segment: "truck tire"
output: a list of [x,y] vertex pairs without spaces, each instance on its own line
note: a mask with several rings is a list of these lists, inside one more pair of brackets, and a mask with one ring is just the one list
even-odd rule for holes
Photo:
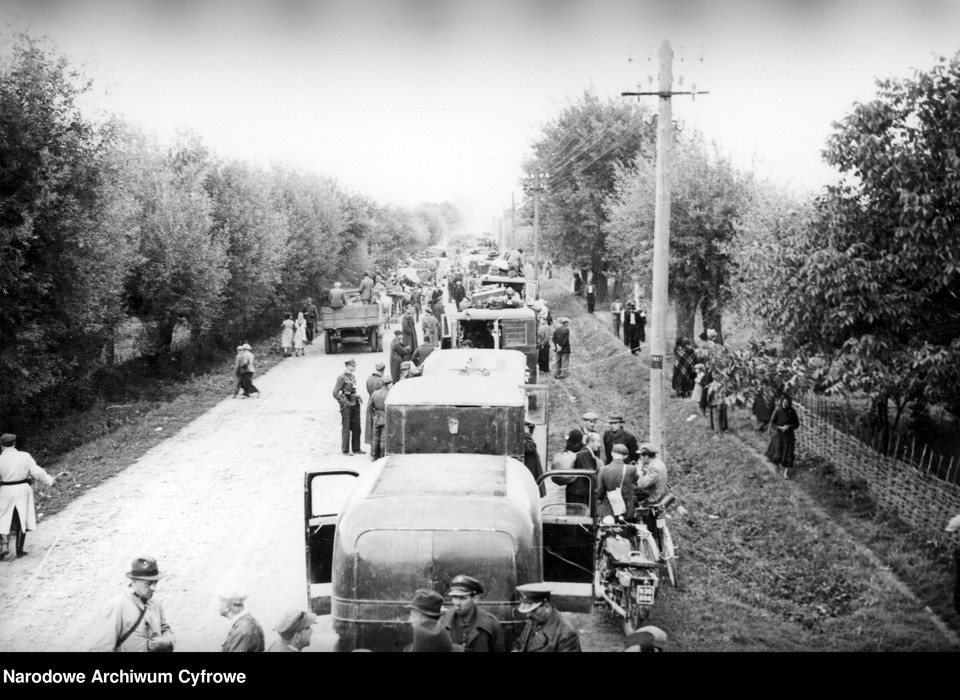
[[378,328],[370,328],[368,332],[369,342],[371,354],[378,352],[379,330]]
[[324,346],[326,354],[333,354],[330,331],[324,331]]

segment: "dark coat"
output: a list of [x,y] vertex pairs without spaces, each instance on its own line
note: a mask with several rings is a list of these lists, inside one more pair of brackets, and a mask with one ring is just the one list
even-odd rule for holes
[[[368,401],[365,413],[365,427],[364,432],[365,438],[364,442],[371,445],[373,434],[372,411],[372,403]],[[378,389],[383,386],[383,380],[381,372],[374,372],[366,381],[366,388],[368,395],[368,399]]]
[[792,406],[786,409],[778,407],[774,412],[770,422],[771,439],[765,454],[767,458],[780,467],[790,468],[794,465],[795,451],[795,431],[800,425],[798,414]]
[[541,625],[529,617],[514,646],[514,651],[525,652],[581,652],[579,636],[577,632],[562,616],[556,608],[552,608],[550,615],[546,622]]
[[621,430],[616,436],[609,429],[603,433],[603,442],[605,454],[605,464],[609,464],[612,460],[612,447],[616,444],[622,444],[626,446],[629,452],[625,461],[629,463],[636,463],[639,458],[639,446],[636,438],[630,433],[625,430]]
[[[572,483],[566,486],[566,503],[577,503],[590,504],[591,482],[582,478],[575,478]],[[588,447],[584,446],[578,453],[572,468],[596,473],[597,468],[596,456],[592,453]]]
[[553,334],[553,342],[557,353],[562,353],[569,354],[571,351],[569,337],[569,328],[562,326],[556,329]]
[[485,610],[475,607],[470,619],[464,619],[453,609],[448,610],[440,617],[439,624],[447,629],[454,644],[459,644],[465,647],[465,652],[505,652],[503,633],[499,622],[495,616]]
[[418,343],[415,320],[413,316],[405,313],[402,320],[402,334],[403,344],[407,351],[408,358],[417,347]]
[[[536,443],[532,436],[525,431],[524,434],[524,463],[530,472],[535,480],[539,479],[543,473],[542,464]],[[544,483],[540,483],[539,487],[540,497],[546,496],[546,487]]]
[[263,652],[265,648],[265,639],[263,629],[252,616],[248,613],[238,616],[235,620],[222,646],[222,652]]
[[598,517],[602,520],[607,515],[613,516],[612,508],[605,495],[610,491],[620,490],[626,506],[626,510],[622,517],[632,520],[636,514],[636,485],[639,480],[639,474],[636,465],[627,465],[622,462],[614,462],[604,465],[599,471],[598,478],[598,490],[597,497],[599,505]]
[[403,344],[402,338],[398,336],[392,341],[390,349],[390,368],[393,381],[396,382],[400,379],[400,366],[402,362],[406,360],[409,356]]

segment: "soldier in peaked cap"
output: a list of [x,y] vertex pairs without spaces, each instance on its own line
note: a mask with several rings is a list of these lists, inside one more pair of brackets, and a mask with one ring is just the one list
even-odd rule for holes
[[372,396],[377,390],[383,386],[383,373],[386,365],[382,362],[377,362],[374,371],[366,380],[366,388],[368,396],[368,400],[365,417],[364,442],[372,445],[374,433]]
[[296,609],[291,609],[286,612],[274,628],[280,636],[266,651],[271,652],[298,652],[310,645],[312,634],[312,627],[317,621],[317,616],[313,613]]
[[353,359],[345,361],[345,372],[338,376],[333,392],[333,396],[340,406],[341,416],[341,445],[343,454],[347,455],[360,454],[366,454],[361,448],[361,433],[360,406],[362,402],[357,390],[357,382],[354,372],[356,368],[356,363]]
[[130,580],[129,588],[113,602],[105,615],[101,633],[90,651],[157,652],[173,652],[175,638],[167,621],[161,604],[153,598],[157,583],[161,579],[156,560],[150,557],[140,557],[132,561],[131,570],[126,575]]
[[527,620],[523,629],[514,645],[513,652],[581,652],[579,634],[551,603],[551,586],[543,583],[533,583],[516,587],[520,598],[518,612],[527,615]]
[[438,623],[447,630],[453,642],[464,646],[467,652],[501,652],[505,650],[502,630],[498,619],[489,612],[478,607],[477,603],[484,591],[482,584],[475,578],[465,575],[457,575],[452,581],[447,593],[453,603],[453,608],[443,613]]

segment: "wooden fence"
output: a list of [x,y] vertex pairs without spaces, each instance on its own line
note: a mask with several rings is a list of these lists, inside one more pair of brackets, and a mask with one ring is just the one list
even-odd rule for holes
[[843,432],[822,416],[798,401],[795,405],[802,425],[796,434],[798,456],[815,455],[832,464],[843,480],[861,480],[867,483],[871,495],[878,504],[894,511],[917,532],[930,539],[939,541],[945,539],[944,527],[949,519],[960,513],[960,486],[938,476],[935,470],[919,468],[909,462],[879,452],[863,442]]

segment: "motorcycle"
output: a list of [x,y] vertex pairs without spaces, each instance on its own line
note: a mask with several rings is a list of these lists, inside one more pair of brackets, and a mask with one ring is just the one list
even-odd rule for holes
[[648,617],[656,599],[660,584],[659,563],[660,554],[653,536],[643,523],[636,524],[616,521],[612,516],[608,516],[598,525],[594,590],[595,597],[605,603],[611,612],[622,617],[625,634],[630,634],[641,627]]
[[[676,497],[672,494],[668,494],[658,501],[638,505],[636,509],[637,518],[642,521],[646,517],[655,522],[658,537],[653,537],[653,543],[657,554],[656,559],[665,571],[672,586],[677,587],[679,579],[676,557],[676,551],[667,521],[667,509],[676,502]],[[685,512],[681,506],[678,510],[682,515]]]

